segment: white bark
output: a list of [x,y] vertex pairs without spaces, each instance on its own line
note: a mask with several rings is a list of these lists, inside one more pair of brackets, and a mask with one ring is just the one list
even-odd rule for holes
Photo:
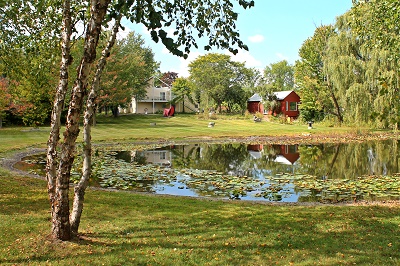
[[97,64],[95,76],[94,76],[91,88],[86,104],[86,108],[84,116],[84,127],[83,134],[84,142],[82,175],[80,180],[74,190],[74,195],[73,208],[70,221],[72,233],[77,235],[79,227],[81,215],[83,210],[83,206],[85,191],[88,185],[89,179],[91,175],[92,156],[91,135],[91,127],[94,119],[95,111],[95,103],[100,85],[100,79],[108,57],[110,53],[111,49],[114,45],[120,24],[121,16],[120,14],[116,19],[111,35],[106,46],[102,52],[102,55]]
[[54,238],[62,240],[69,240],[72,238],[69,213],[69,186],[71,169],[75,157],[75,153],[76,140],[79,134],[79,127],[80,113],[82,109],[83,99],[86,93],[87,83],[88,78],[91,67],[96,58],[96,50],[101,30],[101,25],[104,19],[109,4],[111,0],[91,0],[90,5],[90,11],[91,15],[87,24],[83,55],[79,66],[76,80],[73,88],[67,116],[66,129],[64,133],[64,139],[61,148],[60,160],[57,172],[56,181],[55,193],[53,205],[55,218],[53,220],[53,229],[52,234]]
[[63,8],[63,18],[62,41],[61,47],[62,51],[62,55],[60,69],[60,78],[56,93],[51,116],[51,128],[49,138],[47,144],[47,154],[46,175],[48,186],[48,192],[51,205],[52,231],[52,235],[57,238],[59,238],[55,235],[57,224],[61,223],[57,218],[56,207],[55,209],[56,201],[55,197],[56,185],[57,153],[57,148],[60,137],[60,129],[61,125],[60,118],[65,99],[65,96],[68,89],[68,68],[71,63],[70,46],[70,42],[72,31],[70,0],[65,0]]

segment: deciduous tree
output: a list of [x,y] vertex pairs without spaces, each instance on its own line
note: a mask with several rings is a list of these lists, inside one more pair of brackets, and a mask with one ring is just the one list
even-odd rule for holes
[[154,74],[159,64],[155,61],[153,51],[148,47],[146,47],[142,36],[131,31],[128,36],[118,41],[112,51],[102,77],[101,89],[99,97],[99,101],[98,105],[101,107],[108,107],[112,109],[114,116],[118,115],[118,107],[127,107],[131,101],[133,96],[139,99],[143,98],[146,93],[145,87],[147,86],[146,80]]
[[[69,184],[71,169],[75,156],[76,139],[79,133],[79,120],[83,104],[83,99],[87,92],[88,80],[91,67],[96,58],[96,50],[98,43],[102,24],[106,19],[107,10],[111,10],[110,16],[115,17],[120,11],[133,22],[144,24],[151,33],[153,40],[160,41],[174,54],[186,57],[192,46],[197,47],[196,36],[201,37],[208,36],[208,45],[204,48],[209,49],[213,46],[229,49],[232,53],[237,53],[238,48],[248,49],[240,39],[234,23],[239,15],[233,11],[232,1],[212,0],[203,1],[201,6],[198,1],[177,0],[172,3],[168,1],[137,1],[133,2],[118,1],[110,8],[111,0],[91,0],[86,11],[90,11],[90,15],[85,22],[86,27],[83,54],[78,67],[77,76],[73,86],[69,104],[64,139],[61,145],[60,153],[57,152],[60,128],[61,107],[64,101],[68,85],[68,67],[71,63],[70,48],[71,33],[73,28],[71,21],[71,0],[63,0],[62,58],[60,72],[60,80],[53,107],[51,131],[48,143],[47,162],[47,175],[49,195],[52,208],[52,236],[57,239],[64,240],[69,240],[75,232],[71,232],[71,224],[69,214]],[[254,1],[238,0],[239,4],[246,8],[254,5]],[[177,29],[174,33],[174,39],[167,35],[166,30],[169,26]]]
[[[208,97],[205,101],[211,103],[207,101],[213,101],[218,109],[221,111],[221,106],[224,101],[234,100],[233,92],[239,93],[246,79],[246,74],[248,73],[243,63],[235,62],[231,60],[230,56],[216,53],[211,53],[206,55],[198,57],[198,58],[189,64],[189,68],[190,78],[194,83],[203,96]],[[207,104],[206,104],[206,108],[212,106]]]

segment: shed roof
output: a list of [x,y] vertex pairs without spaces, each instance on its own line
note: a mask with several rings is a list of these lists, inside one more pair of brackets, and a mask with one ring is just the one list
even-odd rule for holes
[[260,102],[262,101],[262,97],[257,93],[256,93],[251,97],[250,97],[248,101],[251,102]]
[[277,91],[279,92],[274,92],[274,94],[277,98],[279,100],[283,100],[293,91]]

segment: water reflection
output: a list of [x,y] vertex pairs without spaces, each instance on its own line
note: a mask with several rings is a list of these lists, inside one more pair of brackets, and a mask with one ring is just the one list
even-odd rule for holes
[[[97,183],[104,186],[166,194],[194,196],[204,196],[240,198],[246,200],[260,200],[293,202],[300,201],[321,201],[321,199],[337,200],[341,197],[361,198],[365,194],[371,195],[373,191],[367,191],[363,188],[356,190],[350,190],[343,195],[337,190],[326,190],[323,183],[311,189],[297,180],[298,175],[312,181],[355,180],[359,177],[367,175],[392,175],[399,172],[400,153],[398,149],[399,141],[395,140],[387,141],[374,141],[363,143],[308,145],[284,145],[229,143],[223,144],[210,144],[204,143],[185,145],[173,145],[155,149],[142,151],[137,150],[104,152],[93,160],[101,163],[96,164],[94,171],[101,180]],[[191,169],[190,171],[181,173],[184,169]],[[157,166],[159,170],[155,171],[153,166]],[[29,164],[32,160],[26,159]],[[364,194],[359,194],[361,189]],[[389,187],[389,190],[397,189]]]
[[141,164],[152,164],[179,169],[188,168],[219,171],[228,174],[240,176],[249,176],[255,171],[261,171],[273,175],[281,173],[306,174],[316,176],[322,179],[332,179],[343,178],[350,179],[365,175],[388,175],[399,172],[399,160],[398,141],[377,141],[365,143],[307,145],[277,145],[253,144],[249,145],[236,143],[224,144],[205,144],[175,145],[147,151],[118,151],[116,157],[127,162],[135,162]]

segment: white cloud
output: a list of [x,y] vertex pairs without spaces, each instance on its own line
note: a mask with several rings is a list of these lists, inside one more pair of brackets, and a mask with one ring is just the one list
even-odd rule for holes
[[289,61],[289,58],[283,54],[281,53],[276,53],[276,55],[280,60],[284,60]]
[[258,43],[263,42],[265,38],[264,37],[264,36],[259,34],[257,35],[251,36],[249,37],[249,41],[253,43]]
[[188,69],[188,65],[193,61],[198,58],[198,57],[203,55],[203,53],[199,52],[190,52],[187,59],[181,58],[179,58],[180,63],[179,68],[176,72],[180,74],[178,75],[181,77],[187,77],[190,75]]
[[246,67],[250,67],[259,68],[263,66],[262,62],[258,60],[251,55],[249,51],[241,50],[240,49],[236,55],[231,54],[228,50],[224,53],[230,55],[233,61],[245,63]]

